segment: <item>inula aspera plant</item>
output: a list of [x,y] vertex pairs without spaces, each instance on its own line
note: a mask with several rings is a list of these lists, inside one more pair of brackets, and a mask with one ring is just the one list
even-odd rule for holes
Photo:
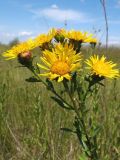
[[[42,34],[35,38],[19,44],[13,47],[9,50],[2,54],[7,60],[17,58],[18,62],[24,67],[27,67],[29,71],[31,71],[34,77],[30,78],[29,81],[42,83],[46,88],[50,92],[55,96],[50,97],[64,109],[66,109],[74,118],[70,128],[65,127],[59,129],[77,136],[79,144],[82,149],[83,153],[80,157],[80,160],[99,160],[100,158],[99,154],[100,146],[98,140],[99,133],[102,129],[98,122],[90,112],[92,109],[94,114],[97,114],[97,109],[87,103],[87,99],[93,97],[96,102],[98,97],[100,87],[104,87],[104,79],[108,78],[113,79],[120,77],[119,71],[116,67],[116,64],[111,61],[107,61],[106,57],[103,54],[101,57],[95,53],[90,55],[89,54],[90,58],[84,60],[84,53],[81,53],[81,47],[86,43],[92,47],[95,47],[98,41],[93,35],[86,32],[82,32],[73,30],[68,31],[64,29],[52,29],[46,34]],[[39,48],[40,56],[39,60],[32,50],[35,48]],[[61,89],[62,95],[56,88],[57,85],[63,85]],[[67,98],[63,96],[66,94]]]

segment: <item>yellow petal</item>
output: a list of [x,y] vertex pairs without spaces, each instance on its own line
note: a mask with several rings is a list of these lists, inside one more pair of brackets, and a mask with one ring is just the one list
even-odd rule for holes
[[57,74],[51,74],[50,79],[52,80],[60,76]]
[[50,70],[48,68],[40,64],[36,64],[41,68],[46,70]]
[[50,73],[44,73],[43,74],[39,74],[37,75],[42,76],[49,77],[50,75]]
[[71,76],[69,74],[65,74],[63,77],[69,80],[71,79]]
[[58,82],[64,81],[63,80],[63,76],[61,76],[58,78]]
[[49,67],[51,67],[51,65],[45,58],[41,57],[40,59]]

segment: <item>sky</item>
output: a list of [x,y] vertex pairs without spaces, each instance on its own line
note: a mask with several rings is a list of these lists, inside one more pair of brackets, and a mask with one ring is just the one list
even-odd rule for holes
[[[103,9],[101,5],[100,0],[0,0],[0,42],[4,43],[8,43],[14,39],[18,38],[22,41],[32,38],[42,33],[46,33],[50,29],[53,27],[55,28],[59,28],[74,29],[82,31],[86,31],[90,33],[94,33],[97,38],[103,43],[105,43],[105,23],[104,18]],[[120,45],[120,0],[106,0],[106,4],[107,14],[109,26],[109,44]]]

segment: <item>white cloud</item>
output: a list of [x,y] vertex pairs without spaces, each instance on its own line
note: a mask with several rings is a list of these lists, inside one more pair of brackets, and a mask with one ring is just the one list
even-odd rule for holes
[[33,33],[34,32],[23,31],[21,32],[15,32],[17,33],[13,32],[15,33],[7,32],[0,32],[0,42],[7,44],[14,39],[17,38],[22,41],[27,40],[25,39],[32,38],[34,36]]
[[18,36],[30,36],[34,33],[27,31],[22,31],[18,33]]
[[74,21],[82,23],[93,22],[94,20],[95,19],[90,19],[85,13],[81,12],[71,9],[61,9],[57,7],[59,6],[53,5],[52,4],[51,8],[37,9],[29,9],[30,12],[33,13],[33,14],[35,18],[39,18],[43,17],[48,18],[54,21],[60,22],[64,22],[66,20]]
[[11,33],[4,32],[0,34],[2,35],[0,36],[3,36],[7,38],[12,37],[16,36],[15,35]]
[[5,44],[8,43],[16,37],[15,34],[6,32],[0,32],[0,42],[5,43]]
[[58,9],[58,6],[55,4],[54,4],[50,6],[52,7],[50,8],[57,9]]
[[59,21],[64,21],[65,19],[70,20],[78,20],[79,18],[79,20],[84,18],[84,15],[83,14],[73,10],[67,10],[55,9],[57,10],[53,9],[43,9],[41,13],[45,16],[54,20]]

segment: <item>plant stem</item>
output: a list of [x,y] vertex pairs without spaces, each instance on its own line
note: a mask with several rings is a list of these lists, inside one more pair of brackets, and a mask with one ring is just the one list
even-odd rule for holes
[[[83,132],[85,135],[87,142],[87,146],[89,150],[90,154],[86,151],[85,152],[89,158],[91,158],[93,160],[98,160],[98,156],[96,151],[94,148],[94,151],[92,147],[94,147],[88,135],[86,127],[84,120],[84,116],[82,110],[80,110],[81,112],[81,116],[80,113],[75,102],[73,97],[68,86],[67,82],[65,81],[63,81],[64,86],[70,98],[72,103],[73,103],[74,110],[76,114],[78,119],[79,119],[80,126],[82,127],[83,131]],[[77,134],[79,141],[81,142],[79,135],[81,134]],[[86,98],[86,95],[85,96]],[[85,99],[84,100],[85,102]],[[84,149],[84,146],[83,147]]]
[[[42,82],[44,86],[48,87],[48,86],[38,75],[35,71],[35,70],[34,66],[30,66],[28,69],[33,73],[36,78],[37,76],[37,80],[38,79]],[[54,89],[50,89],[51,92],[55,95],[61,100],[68,106],[71,108],[69,109],[73,109],[71,105],[64,100]]]

